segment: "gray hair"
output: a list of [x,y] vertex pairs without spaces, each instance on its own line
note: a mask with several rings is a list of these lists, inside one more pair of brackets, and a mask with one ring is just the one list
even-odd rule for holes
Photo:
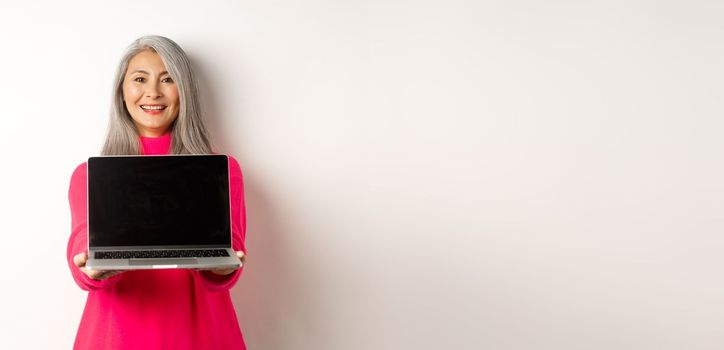
[[134,41],[126,50],[120,62],[115,76],[109,126],[101,155],[135,155],[140,154],[140,139],[134,123],[125,105],[123,95],[123,83],[129,62],[134,56],[142,51],[150,49],[159,54],[178,90],[180,107],[178,116],[171,126],[172,141],[169,153],[174,154],[208,154],[212,152],[209,134],[203,120],[200,106],[197,81],[194,75],[190,61],[180,46],[170,39],[160,36],[144,36]]

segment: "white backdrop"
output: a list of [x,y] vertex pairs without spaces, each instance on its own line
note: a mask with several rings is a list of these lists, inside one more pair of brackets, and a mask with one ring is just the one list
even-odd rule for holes
[[5,258],[0,296],[0,349],[64,349],[72,345],[86,296],[71,280],[64,256],[70,225],[67,192],[71,170],[85,158],[98,153],[106,127],[112,75],[122,50],[136,37],[147,34],[167,35],[187,50],[203,76],[209,114],[213,117],[221,150],[237,156],[246,175],[249,264],[232,294],[249,349],[724,349],[724,250],[723,120],[724,4],[720,1],[533,1],[414,0],[127,1],[5,1],[0,4],[0,54],[1,252]]

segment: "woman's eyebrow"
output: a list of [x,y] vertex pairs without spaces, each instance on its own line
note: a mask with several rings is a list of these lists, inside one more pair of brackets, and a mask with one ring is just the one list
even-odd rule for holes
[[[129,73],[130,74],[140,73],[148,75],[152,75],[150,73],[142,69],[137,69]],[[169,74],[168,71],[163,71],[158,74],[160,75]]]

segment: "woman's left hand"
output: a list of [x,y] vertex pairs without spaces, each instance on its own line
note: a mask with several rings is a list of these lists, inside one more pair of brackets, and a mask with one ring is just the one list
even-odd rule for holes
[[[239,268],[231,268],[227,269],[215,269],[207,270],[217,275],[222,275],[220,276],[228,275],[232,273],[238,269]],[[245,254],[241,251],[237,251],[236,254],[238,258],[239,258],[241,262],[242,267],[245,262],[246,257]]]

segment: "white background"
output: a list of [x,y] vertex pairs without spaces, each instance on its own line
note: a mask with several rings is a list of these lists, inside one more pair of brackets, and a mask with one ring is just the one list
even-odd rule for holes
[[189,54],[203,77],[208,111],[214,120],[219,150],[235,155],[244,169],[247,189],[249,263],[232,296],[249,349],[724,349],[724,186],[723,182],[724,4],[720,1],[458,1],[383,0],[355,1],[145,1],[5,1],[0,4],[0,106],[2,282],[0,289],[0,349],[68,349],[72,344],[86,297],[70,277],[64,254],[71,226],[66,192],[73,167],[99,151],[106,130],[113,72],[124,48],[139,35],[160,34],[176,40]]

